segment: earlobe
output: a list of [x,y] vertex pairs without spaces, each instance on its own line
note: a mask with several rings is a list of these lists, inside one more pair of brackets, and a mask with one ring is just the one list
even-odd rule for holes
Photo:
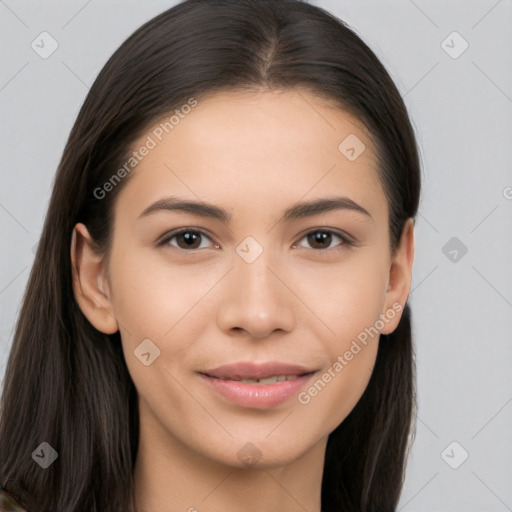
[[412,272],[414,256],[414,218],[409,218],[404,225],[399,243],[394,255],[390,268],[388,285],[386,293],[385,307],[383,314],[387,317],[392,317],[382,330],[381,334],[389,334],[395,330],[401,318],[401,314],[396,315],[396,311],[402,312],[409,296],[412,279]]
[[112,334],[118,331],[118,325],[113,311],[108,284],[105,273],[105,256],[97,253],[94,248],[94,244],[85,224],[77,223],[73,230],[71,244],[71,255],[73,287],[75,298],[82,312],[93,326],[98,330],[106,334]]

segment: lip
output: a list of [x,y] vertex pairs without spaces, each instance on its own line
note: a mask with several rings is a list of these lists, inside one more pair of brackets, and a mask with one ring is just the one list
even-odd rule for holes
[[237,362],[239,363],[226,364],[213,369],[200,372],[209,376],[221,379],[228,379],[232,380],[241,379],[262,379],[277,375],[283,375],[287,376],[298,375],[302,375],[316,371],[316,369],[306,367],[301,365],[278,362],[257,363],[251,362]]
[[[199,373],[200,378],[216,393],[235,404],[244,407],[265,409],[273,407],[285,402],[298,394],[301,388],[305,386],[317,371],[300,365],[293,365],[285,363],[272,362],[263,364],[258,364],[250,362],[227,364],[214,369]],[[277,375],[283,375],[287,376],[298,375],[295,379],[265,385],[245,383],[233,379],[263,379]]]

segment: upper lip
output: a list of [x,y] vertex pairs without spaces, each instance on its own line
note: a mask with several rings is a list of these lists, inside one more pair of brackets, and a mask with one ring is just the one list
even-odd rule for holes
[[223,365],[213,369],[200,372],[209,376],[224,379],[236,380],[239,379],[262,379],[274,376],[284,375],[285,376],[302,375],[311,373],[317,370],[300,365],[277,362],[258,363],[250,362],[239,362],[235,363]]

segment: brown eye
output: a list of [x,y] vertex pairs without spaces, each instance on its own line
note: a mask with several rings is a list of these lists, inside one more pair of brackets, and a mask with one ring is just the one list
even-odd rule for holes
[[[159,246],[169,246],[186,251],[191,251],[211,247],[219,248],[218,244],[214,244],[208,236],[201,231],[189,229],[182,229],[180,230],[169,233],[156,244]],[[205,240],[211,242],[210,247]]]
[[307,235],[308,239],[308,243],[310,243],[313,248],[318,249],[322,249],[327,248],[331,244],[332,238],[332,234],[327,232],[316,231]]
[[[315,249],[331,249],[340,248],[346,244],[353,245],[351,241],[346,237],[342,235],[329,230],[319,230],[317,229],[306,234],[301,240],[307,239],[307,242],[310,248]],[[331,244],[338,238],[341,242],[331,247]]]
[[173,238],[176,238],[178,246],[183,249],[195,249],[199,248],[201,241],[201,234],[196,232],[186,231],[174,236]]

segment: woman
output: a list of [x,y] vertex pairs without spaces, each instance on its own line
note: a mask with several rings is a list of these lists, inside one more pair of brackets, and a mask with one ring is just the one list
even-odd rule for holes
[[414,366],[408,298],[413,262],[413,227],[420,194],[420,166],[414,133],[399,92],[375,54],[342,22],[321,9],[297,0],[187,0],[147,22],[123,43],[96,78],[73,127],[58,170],[46,220],[20,314],[6,372],[0,418],[0,481],[5,497],[30,511],[99,511],[252,510],[393,511],[399,501],[414,414]]

